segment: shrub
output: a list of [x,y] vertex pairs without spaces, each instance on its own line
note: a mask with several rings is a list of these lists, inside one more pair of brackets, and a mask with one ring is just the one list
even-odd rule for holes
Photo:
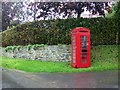
[[70,18],[72,19],[68,19],[62,20],[63,19],[54,20],[36,21],[32,22],[28,22],[24,24],[18,25],[15,27],[8,30],[2,32],[0,35],[2,35],[2,46],[18,45],[22,45],[43,44],[51,45],[66,44],[70,44],[70,32],[73,28],[78,27],[86,27],[90,29],[91,31],[91,44],[94,45],[112,44],[116,44],[116,41],[117,33],[119,30],[118,25],[120,20],[116,18],[93,18],[89,19],[85,18],[81,18],[75,19],[77,18]]

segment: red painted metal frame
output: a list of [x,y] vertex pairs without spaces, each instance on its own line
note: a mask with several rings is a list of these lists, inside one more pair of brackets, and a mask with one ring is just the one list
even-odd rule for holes
[[[72,56],[72,63],[71,63],[73,67],[78,68],[83,68],[90,67],[91,62],[90,61],[90,42],[91,44],[90,39],[90,30],[88,28],[80,27],[76,27],[78,28],[74,28],[71,32],[71,42]],[[82,36],[87,36],[87,50],[86,48],[87,52],[82,52],[82,47],[81,43],[82,41],[80,37]],[[83,53],[84,55],[88,54],[87,55],[86,57],[82,57]],[[85,61],[86,59],[86,63]]]

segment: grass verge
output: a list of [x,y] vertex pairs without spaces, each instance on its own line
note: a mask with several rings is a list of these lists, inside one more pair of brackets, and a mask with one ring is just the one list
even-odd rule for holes
[[79,72],[92,71],[105,70],[118,69],[118,64],[117,62],[107,61],[101,61],[103,62],[99,61],[93,62],[91,63],[91,67],[87,68],[75,68],[71,67],[71,66],[70,62],[49,62],[41,61],[35,60],[37,61],[25,59],[15,58],[10,58],[2,56],[1,59],[2,57],[2,63],[0,63],[0,65],[6,68],[17,69],[17,70],[21,70],[29,72]]
[[25,71],[30,72],[79,72],[92,71],[105,70],[118,69],[118,46],[116,45],[98,45],[100,46],[95,46],[91,47],[91,67],[87,68],[74,68],[72,67],[70,62],[49,62],[45,61],[33,60],[17,58],[9,58],[4,56],[0,56],[0,57],[2,60],[2,62],[0,62],[0,66],[7,68],[16,69]]

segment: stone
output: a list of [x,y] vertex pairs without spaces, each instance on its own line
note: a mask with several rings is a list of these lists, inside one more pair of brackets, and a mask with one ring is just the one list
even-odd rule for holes
[[15,50],[7,50],[5,53],[5,48],[2,48],[2,51],[0,47],[0,49],[2,52],[4,56],[15,58],[23,58],[35,60],[50,61],[55,61],[70,62],[71,60],[71,46],[69,45],[70,46],[65,45],[61,46],[63,45],[60,46],[54,45],[50,45],[46,46],[39,46],[31,47],[28,51],[28,47],[24,46],[19,48],[20,49],[16,48]]

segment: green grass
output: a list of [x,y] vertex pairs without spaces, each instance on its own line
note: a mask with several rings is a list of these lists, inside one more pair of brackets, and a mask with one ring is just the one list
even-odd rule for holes
[[25,71],[30,72],[81,72],[90,71],[107,70],[118,69],[118,47],[115,45],[101,45],[99,46],[95,46],[91,48],[91,67],[87,68],[74,68],[72,67],[70,62],[49,62],[45,61],[33,60],[17,58],[9,58],[4,56],[0,56],[0,57],[2,60],[2,62],[0,62],[0,66],[2,66],[6,68],[16,69]]

